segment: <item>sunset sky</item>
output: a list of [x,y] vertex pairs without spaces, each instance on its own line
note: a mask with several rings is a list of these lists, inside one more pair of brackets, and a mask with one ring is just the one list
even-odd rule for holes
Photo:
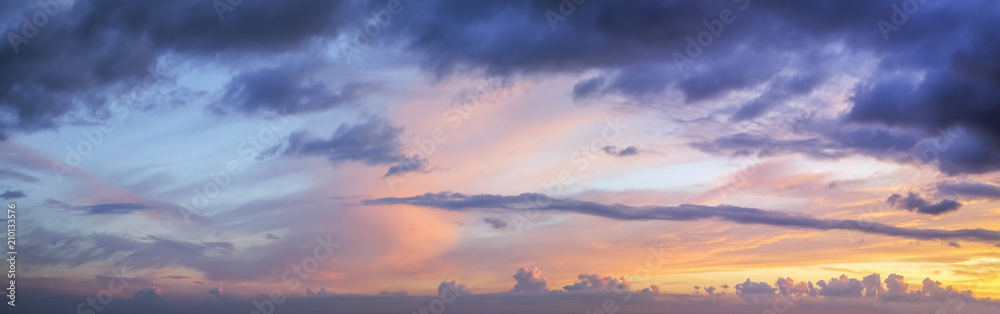
[[1000,5],[993,1],[520,1],[325,1],[191,0],[175,1],[43,0],[0,2],[6,41],[0,54],[0,197],[17,207],[17,307],[3,306],[3,313],[537,313],[891,313],[1000,313],[1000,50]]

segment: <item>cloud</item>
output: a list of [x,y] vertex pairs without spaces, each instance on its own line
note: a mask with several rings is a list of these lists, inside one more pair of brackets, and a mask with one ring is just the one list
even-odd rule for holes
[[[640,293],[655,294],[659,294],[660,292],[660,286],[655,284],[651,284],[649,288],[645,288],[639,291]],[[710,288],[712,292],[709,292],[710,296],[714,291],[714,287],[705,288],[708,292]]]
[[819,84],[824,77],[828,75],[825,71],[814,71],[806,75],[798,75],[786,77],[777,77],[774,81],[770,82],[767,90],[759,96],[756,97],[741,105],[737,111],[732,115],[731,119],[735,121],[742,121],[756,118],[764,114],[772,108],[779,105],[791,97],[810,92],[815,86]]
[[499,218],[489,217],[487,217],[482,220],[486,223],[492,228],[495,229],[504,229],[508,227],[508,223],[506,221]]
[[0,179],[11,179],[29,183],[37,183],[42,181],[36,177],[27,174],[11,169],[4,168],[0,168]]
[[854,230],[862,232],[915,239],[963,240],[992,243],[1000,243],[1000,232],[986,229],[959,229],[955,230],[923,229],[899,227],[876,223],[853,220],[820,219],[801,214],[725,205],[711,206],[685,204],[674,206],[656,206],[634,207],[620,204],[610,205],[572,199],[554,199],[544,194],[526,193],[514,196],[492,195],[466,195],[459,193],[440,192],[401,198],[393,197],[361,201],[366,205],[381,205],[406,204],[450,210],[468,210],[480,208],[515,210],[528,207],[544,210],[563,211],[621,220],[652,220],[685,221],[715,218],[742,224],[755,224],[823,230]]
[[[753,92],[751,99],[719,107],[735,121],[753,120],[801,95],[808,95],[841,73],[861,79],[847,99],[850,107],[838,122],[874,127],[887,126],[905,130],[923,138],[934,137],[938,130],[959,127],[971,130],[966,137],[944,140],[949,145],[935,145],[936,163],[947,174],[982,173],[1000,169],[1000,128],[994,122],[1000,114],[993,100],[1000,97],[1000,89],[996,89],[1000,68],[993,53],[1000,46],[991,36],[1000,23],[975,12],[992,5],[984,1],[955,6],[931,3],[920,3],[919,25],[884,34],[871,25],[892,15],[891,2],[840,1],[834,4],[812,1],[780,4],[748,1],[741,3],[696,3],[654,1],[625,4],[589,3],[573,10],[572,17],[557,22],[527,17],[554,8],[544,3],[510,3],[483,5],[432,3],[426,6],[437,15],[399,17],[408,28],[391,36],[421,57],[424,68],[440,77],[475,69],[497,76],[599,72],[572,87],[574,100],[613,94],[639,99],[639,104],[654,103],[640,100],[670,91],[681,92],[685,103],[700,102],[739,92]],[[709,18],[727,10],[736,18],[732,24],[720,24],[720,35],[707,46],[691,45]],[[884,151],[856,147],[843,153],[881,155]],[[858,64],[859,59],[876,63],[871,69],[844,66]],[[825,12],[823,19],[807,19],[817,12]],[[827,49],[830,42],[837,42],[837,51]],[[958,44],[951,39],[958,37],[968,38]]]
[[[709,286],[704,289],[706,293],[710,296],[714,296],[716,292],[717,288],[713,286]],[[658,285],[656,289],[656,293],[658,293],[659,292]]]
[[220,295],[222,292],[222,287],[220,286],[218,287],[216,287],[209,290],[208,293],[214,295]]
[[299,156],[323,156],[335,165],[348,161],[362,162],[368,165],[392,165],[385,176],[399,175],[408,172],[423,170],[426,161],[415,156],[407,157],[401,152],[402,146],[399,136],[403,132],[403,128],[394,127],[389,121],[378,117],[372,117],[367,121],[353,125],[344,124],[339,127],[329,139],[313,139],[307,133],[298,132],[289,136],[285,154]]
[[604,152],[612,156],[620,157],[637,155],[640,151],[634,146],[630,146],[620,150],[618,150],[616,146],[606,146],[602,148]]
[[403,290],[393,291],[387,289],[382,291],[381,291],[376,295],[383,296],[407,296],[407,291]]
[[904,277],[900,275],[895,274],[891,274],[885,279],[886,293],[887,297],[898,297],[904,295],[908,292],[908,284],[904,281]]
[[975,198],[994,199],[1000,198],[1000,187],[993,185],[981,183],[939,183],[937,192],[950,195],[957,195]]
[[817,282],[817,286],[821,287],[819,294],[824,296],[831,297],[859,298],[864,296],[864,286],[861,281],[853,278],[849,278],[845,275],[842,275],[838,278],[831,278],[828,283],[821,280]]
[[910,290],[902,275],[890,274],[885,282],[888,289],[883,299],[896,302],[919,302],[942,301],[950,300],[951,302],[964,301],[977,301],[972,295],[972,290],[962,291],[955,290],[952,286],[944,287],[941,282],[926,278],[921,282],[922,286],[920,290]]
[[737,293],[745,302],[753,304],[759,304],[769,302],[774,294],[778,289],[765,282],[753,282],[748,278],[745,282],[734,285]]
[[85,211],[88,214],[96,215],[105,214],[126,214],[138,211],[147,210],[152,208],[144,204],[134,203],[110,203],[108,204],[102,204],[86,206],[79,206],[74,209]]
[[6,190],[4,193],[0,194],[0,198],[4,198],[2,199],[7,200],[13,199],[26,197],[26,196],[22,191],[18,190]]
[[881,280],[880,274],[874,273],[866,276],[862,279],[862,284],[865,290],[864,295],[866,297],[877,297],[882,294],[886,293],[886,291]]
[[245,71],[234,76],[225,88],[222,98],[213,107],[218,112],[236,111],[248,115],[290,115],[320,111],[338,107],[356,101],[377,89],[379,84],[367,82],[353,82],[345,83],[337,89],[333,88],[331,83],[322,80],[318,72],[324,67],[323,61],[308,58],[275,66]]
[[585,99],[594,96],[599,92],[602,88],[606,81],[606,77],[602,76],[597,76],[592,78],[583,80],[574,85],[572,92],[574,101]]
[[536,267],[528,268],[527,267],[518,269],[517,273],[513,277],[517,282],[510,292],[541,292],[548,291],[547,286],[546,279],[541,276],[541,271]]
[[893,194],[886,200],[890,205],[924,214],[938,215],[958,210],[963,205],[953,200],[943,199],[937,203],[933,204],[925,200],[915,193],[910,192],[905,198],[899,194]]
[[[182,0],[170,4],[146,3],[139,5],[121,5],[113,2],[57,1],[56,11],[31,39],[0,51],[0,63],[7,74],[0,82],[0,134],[0,141],[6,140],[11,133],[27,133],[58,128],[60,124],[82,120],[91,123],[109,117],[113,104],[132,103],[152,87],[166,84],[165,76],[159,72],[166,59],[177,57],[202,65],[211,61],[262,58],[302,48],[305,43],[317,36],[333,36],[349,20],[337,17],[346,11],[363,12],[347,3],[315,3],[311,1],[285,1],[278,5],[247,3],[240,6],[238,12],[228,12],[222,22],[216,11],[200,1]],[[36,6],[8,7],[4,13],[29,16],[40,9]],[[4,34],[21,34],[20,23],[8,23]],[[275,23],[260,23],[266,19]],[[309,89],[295,90],[310,93]],[[116,47],[131,47],[123,50]]]
[[[921,139],[916,135],[909,132],[890,130],[877,127],[869,127],[851,128],[846,127],[824,130],[800,135],[794,139],[777,139],[767,134],[753,134],[744,132],[718,137],[710,141],[698,141],[691,143],[692,147],[708,153],[736,156],[755,155],[759,157],[781,154],[800,154],[818,159],[837,159],[856,154],[861,154],[905,163],[923,163],[912,150]],[[794,124],[799,122],[789,121]]]
[[577,282],[563,287],[564,290],[572,292],[573,291],[615,292],[630,291],[629,284],[624,277],[615,278],[610,276],[601,277],[600,275],[594,274],[588,274],[579,274]]
[[404,157],[400,160],[398,164],[392,165],[384,176],[386,178],[405,174],[409,172],[418,171],[425,171],[426,167],[427,160],[414,155],[409,157]]
[[445,280],[439,285],[438,290],[438,295],[444,295],[449,294],[457,296],[461,296],[472,295],[471,290],[465,285],[460,283],[456,280]]
[[796,282],[791,278],[778,278],[775,285],[778,288],[779,294],[786,295],[794,295],[796,296],[811,295],[813,291],[811,282]]
[[147,306],[145,307],[156,305],[161,302],[162,290],[158,287],[155,286],[151,287],[138,290],[133,296],[132,300],[141,306]]

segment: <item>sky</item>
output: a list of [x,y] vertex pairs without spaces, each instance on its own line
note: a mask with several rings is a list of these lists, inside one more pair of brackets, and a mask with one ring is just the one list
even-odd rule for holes
[[6,40],[0,47],[0,196],[13,209],[16,240],[3,313],[1000,313],[1000,32],[1000,5],[992,1],[597,1],[450,1],[416,0],[338,1],[180,0],[174,1],[42,0],[0,2],[0,20]]

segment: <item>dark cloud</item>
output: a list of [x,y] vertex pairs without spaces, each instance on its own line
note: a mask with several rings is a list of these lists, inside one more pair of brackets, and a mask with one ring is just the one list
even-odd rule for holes
[[[546,32],[548,20],[524,18],[552,8],[541,3],[527,2],[481,5],[434,3],[427,6],[438,15],[402,17],[409,27],[395,36],[423,57],[424,67],[441,76],[472,67],[494,75],[522,73],[576,73],[596,69],[602,74],[580,81],[573,89],[574,99],[614,93],[641,99],[670,90],[681,91],[686,103],[699,102],[740,91],[760,91],[758,95],[727,109],[734,121],[754,119],[797,96],[811,93],[858,58],[871,58],[879,63],[870,73],[856,69],[862,79],[849,99],[850,109],[837,121],[872,128],[857,134],[821,134],[821,138],[845,152],[812,151],[817,155],[867,154],[885,158],[886,149],[903,150],[913,147],[915,140],[935,138],[941,130],[959,126],[970,131],[965,137],[937,139],[934,151],[919,146],[918,159],[935,162],[947,174],[982,173],[1000,169],[1000,130],[994,122],[1000,113],[995,101],[1000,98],[1000,67],[995,59],[1000,47],[993,35],[1000,22],[975,13],[980,10],[995,11],[997,7],[986,1],[955,6],[936,3],[920,3],[919,12],[908,17],[908,23],[900,29],[883,35],[875,21],[890,19],[896,2],[886,1],[838,1],[835,5],[816,0],[777,4],[764,2],[726,3],[647,2],[624,4],[587,3],[573,10],[572,17],[559,22],[558,31]],[[726,9],[736,17],[733,23],[707,27]],[[879,128],[887,126],[902,130],[904,136],[896,138]],[[689,57],[677,73],[674,52]],[[694,45],[702,32],[711,42]],[[830,42],[837,42],[837,52],[827,49]],[[959,43],[952,38],[967,38]],[[825,12],[817,19],[815,12]]]
[[768,135],[760,134],[740,133],[719,137],[711,141],[696,142],[691,145],[700,150],[710,153],[722,153],[730,155],[750,155],[755,154],[761,156],[784,153],[797,153],[820,159],[833,159],[845,157],[857,153],[864,154],[880,158],[888,158],[902,162],[917,163],[921,162],[912,151],[920,138],[910,133],[874,127],[864,127],[862,128],[841,128],[823,131],[803,139],[775,139]]
[[978,183],[942,183],[937,185],[938,192],[943,194],[965,196],[965,197],[976,198],[995,199],[1000,198],[1000,187],[988,184]]
[[992,243],[1000,243],[1000,232],[986,229],[961,229],[955,230],[921,229],[898,227],[878,223],[850,220],[820,219],[801,214],[724,205],[712,206],[685,204],[674,206],[657,206],[635,207],[618,204],[610,205],[572,199],[554,199],[544,194],[526,193],[515,196],[491,195],[466,195],[458,193],[441,192],[436,194],[430,193],[413,197],[397,198],[393,197],[361,201],[363,205],[375,205],[407,204],[451,210],[466,210],[480,208],[519,210],[526,206],[543,210],[565,211],[622,220],[655,220],[686,221],[713,218],[744,224],[755,224],[823,230],[852,230],[874,234],[903,237],[914,239],[965,240]]
[[399,175],[407,172],[424,170],[426,161],[415,156],[405,156],[402,152],[402,143],[399,138],[403,131],[401,127],[394,127],[389,121],[382,118],[372,117],[367,121],[353,125],[344,124],[337,128],[331,137],[326,139],[316,139],[305,133],[300,132],[289,135],[288,144],[285,154],[300,156],[323,156],[336,165],[346,161],[362,162],[368,165],[391,165],[385,176]]
[[0,198],[4,198],[2,199],[7,200],[26,197],[26,195],[22,192],[24,191],[16,190],[6,190],[4,193],[0,194]]
[[916,212],[924,214],[937,215],[958,210],[963,205],[953,200],[944,199],[933,204],[924,199],[917,194],[911,192],[905,197],[899,194],[893,194],[886,200],[890,205]]
[[587,98],[593,96],[598,93],[605,83],[607,79],[603,76],[597,76],[592,78],[581,81],[574,85],[572,92],[574,100],[575,101]]
[[351,82],[334,89],[330,83],[321,79],[317,72],[324,67],[321,61],[308,59],[272,67],[251,70],[235,75],[225,88],[224,95],[214,107],[219,112],[237,111],[249,115],[289,115],[326,110],[354,102],[376,89],[379,84],[364,82]]
[[518,270],[512,277],[517,281],[511,292],[541,292],[548,291],[546,279],[541,275],[541,271],[536,267],[529,268],[525,267]]
[[[62,121],[103,119],[108,116],[112,104],[125,102],[163,81],[164,77],[160,72],[160,61],[171,55],[206,62],[244,57],[269,56],[301,48],[314,37],[335,35],[342,25],[361,12],[349,3],[320,3],[312,1],[285,1],[273,4],[252,2],[242,3],[234,11],[225,13],[222,21],[210,2],[188,0],[165,3],[136,3],[114,0],[96,1],[46,1],[56,6],[50,7],[47,22],[24,41],[0,49],[0,65],[7,73],[0,81],[0,114],[9,115],[14,119],[0,119],[0,140],[5,140],[11,132],[29,132],[57,128]],[[20,22],[7,24],[4,33],[23,35],[19,17],[31,15],[42,10],[38,6],[4,7],[3,15]]]
[[152,208],[144,204],[136,203],[112,203],[108,204],[102,204],[76,207],[76,209],[85,211],[88,214],[126,214],[138,211],[148,210],[148,209]]
[[507,221],[503,220],[499,218],[489,217],[487,217],[482,220],[486,223],[492,228],[495,229],[504,229],[509,226],[508,225]]

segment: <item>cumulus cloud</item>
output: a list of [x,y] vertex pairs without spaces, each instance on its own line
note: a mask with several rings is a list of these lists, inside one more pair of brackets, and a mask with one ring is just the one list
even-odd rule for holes
[[778,289],[765,282],[753,282],[749,278],[744,282],[735,285],[736,292],[746,303],[757,304],[770,302],[774,294]]
[[595,274],[579,274],[577,282],[563,287],[564,290],[569,291],[588,291],[611,292],[630,291],[629,284],[624,277],[615,278],[610,276],[602,276]]
[[862,283],[865,289],[864,296],[867,297],[877,297],[885,293],[886,291],[881,280],[881,276],[877,273],[873,273],[864,277],[862,280]]
[[908,291],[909,285],[905,281],[903,276],[895,274],[891,274],[885,279],[886,293],[886,297],[897,297],[905,295]]
[[791,278],[778,278],[775,285],[778,289],[779,293],[783,295],[793,295],[797,296],[810,295],[812,291],[812,282],[796,282]]
[[[640,293],[651,294],[659,294],[660,292],[660,286],[655,284],[651,284],[649,288],[645,288],[639,291]],[[709,288],[713,288],[713,292],[714,291],[714,287]]]
[[541,275],[541,271],[536,267],[529,268],[525,267],[519,269],[512,277],[517,281],[511,292],[541,292],[548,291],[546,279]]
[[890,205],[916,212],[924,214],[934,215],[938,215],[958,210],[962,205],[962,204],[953,200],[944,199],[936,203],[932,203],[922,198],[920,195],[911,192],[905,197],[899,194],[893,194],[886,200]]
[[820,219],[801,214],[725,205],[711,206],[685,204],[674,206],[655,206],[635,207],[619,204],[609,205],[572,199],[554,199],[545,194],[527,193],[514,196],[494,195],[466,195],[459,193],[431,193],[410,197],[391,197],[378,199],[364,200],[361,204],[374,205],[406,204],[451,210],[468,210],[482,208],[517,210],[527,207],[543,210],[563,211],[591,215],[620,220],[652,220],[685,221],[713,218],[744,224],[756,224],[824,230],[853,230],[862,232],[915,239],[963,240],[992,243],[1000,243],[1000,232],[986,229],[959,229],[955,230],[923,229],[899,227],[876,223],[853,220]]
[[449,294],[459,296],[472,295],[471,290],[465,285],[460,283],[456,280],[445,280],[439,285],[438,290],[438,295],[442,295]]
[[845,274],[837,278],[831,278],[828,283],[821,280],[816,283],[820,287],[819,294],[824,296],[831,297],[859,298],[864,296],[864,286],[861,281],[853,278],[849,278]]

